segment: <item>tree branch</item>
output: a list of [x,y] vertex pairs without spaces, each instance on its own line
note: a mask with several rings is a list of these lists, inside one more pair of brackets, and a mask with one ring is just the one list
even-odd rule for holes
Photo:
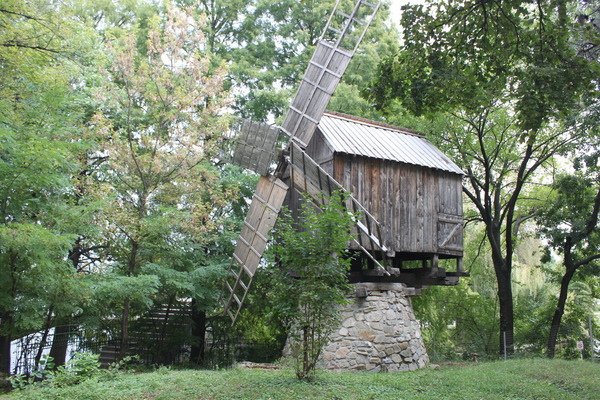
[[600,188],[599,188],[596,195],[592,212],[584,230],[582,233],[583,237],[589,236],[595,229],[598,222],[598,218],[600,210]]
[[0,46],[4,47],[8,47],[19,48],[35,50],[40,51],[47,52],[55,54],[59,54],[62,53],[58,50],[52,49],[45,47],[41,46],[29,45],[19,42],[15,41],[9,41],[4,43],[0,44]]
[[574,269],[576,269],[580,267],[588,264],[593,261],[597,259],[600,259],[600,254],[596,254],[591,256],[590,256],[574,264]]

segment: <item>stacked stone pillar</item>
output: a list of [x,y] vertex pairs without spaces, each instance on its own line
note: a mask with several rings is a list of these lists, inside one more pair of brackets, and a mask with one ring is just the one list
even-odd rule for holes
[[409,296],[414,295],[415,291],[400,283],[361,283],[356,285],[356,294],[342,310],[342,324],[333,334],[330,342],[322,354],[322,361],[325,368],[339,371],[356,370],[379,371],[398,371],[413,370],[424,367],[429,361],[421,335],[420,326],[414,315]]

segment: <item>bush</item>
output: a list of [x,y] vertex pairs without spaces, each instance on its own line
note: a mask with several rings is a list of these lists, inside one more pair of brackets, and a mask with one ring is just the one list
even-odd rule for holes
[[343,195],[334,193],[320,211],[316,209],[311,201],[306,197],[303,203],[298,221],[294,221],[290,217],[284,218],[276,233],[277,242],[275,252],[283,267],[280,283],[276,289],[280,294],[278,303],[284,315],[292,322],[290,332],[291,337],[290,348],[292,355],[296,361],[296,374],[299,379],[311,380],[322,349],[327,343],[330,335],[339,322],[339,305],[347,301],[346,296],[350,288],[347,277],[350,260],[344,257],[347,245],[352,237],[350,231],[354,217],[345,209]]
[[80,353],[76,353],[73,358],[69,361],[65,367],[59,367],[49,378],[50,383],[54,386],[60,387],[78,384],[86,380],[100,376],[103,372],[100,368],[99,355],[89,352],[82,352]]
[[75,353],[73,358],[68,362],[66,366],[61,366],[54,370],[53,357],[45,356],[41,358],[39,367],[29,375],[19,374],[10,378],[10,382],[13,388],[20,390],[30,386],[39,384],[57,387],[64,387],[78,384],[89,379],[99,377],[106,372],[100,369],[99,355],[88,352]]
[[21,374],[14,375],[9,378],[10,383],[13,389],[23,389],[28,386],[34,383],[43,381],[52,377],[53,373],[54,365],[53,358],[44,354],[40,360],[38,368],[29,375]]

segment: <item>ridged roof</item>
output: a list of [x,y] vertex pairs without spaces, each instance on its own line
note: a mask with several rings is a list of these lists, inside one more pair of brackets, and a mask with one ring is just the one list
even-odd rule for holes
[[461,169],[425,138],[411,131],[339,113],[326,112],[320,120],[319,129],[323,134],[326,141],[333,151],[343,153],[388,160],[440,170],[458,174],[464,174]]

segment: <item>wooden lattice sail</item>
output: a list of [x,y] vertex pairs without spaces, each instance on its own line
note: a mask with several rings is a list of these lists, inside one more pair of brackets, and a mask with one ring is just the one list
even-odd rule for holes
[[312,136],[340,80],[373,18],[379,7],[379,1],[375,4],[364,1],[357,1],[353,3],[338,2],[327,23],[322,37],[318,43],[282,126],[283,131],[295,140],[301,147],[305,148]]
[[273,162],[276,155],[276,145],[280,129],[272,125],[264,123],[256,122],[246,119],[239,119],[233,129],[237,132],[233,156],[233,163],[253,171],[264,176],[268,174],[270,166]]
[[[331,196],[331,190],[342,188],[304,153],[304,149],[314,133],[332,95],[374,16],[379,7],[379,2],[375,3],[359,0],[355,1],[338,1],[329,19],[282,125],[281,130],[291,139],[288,145],[289,159],[281,158],[275,171],[277,176],[270,175],[270,167],[277,154],[276,146],[279,129],[265,124],[244,121],[237,127],[238,135],[233,157],[234,162],[263,176],[260,179],[234,253],[235,263],[226,285],[227,294],[224,309],[234,323],[239,314],[253,277],[259,265],[288,188],[278,177],[286,171],[288,161],[292,162],[293,183],[297,189],[308,192],[316,200]],[[358,213],[356,240],[360,247],[380,266],[363,244],[369,243],[370,249],[386,253],[378,223],[359,202],[349,196],[347,208]],[[321,185],[321,178],[326,186]]]
[[233,321],[237,318],[255,273],[258,267],[268,242],[270,232],[273,228],[289,187],[276,177],[261,177],[259,181],[240,235],[236,244],[234,255],[235,264],[226,283],[226,287],[229,292],[226,311]]

